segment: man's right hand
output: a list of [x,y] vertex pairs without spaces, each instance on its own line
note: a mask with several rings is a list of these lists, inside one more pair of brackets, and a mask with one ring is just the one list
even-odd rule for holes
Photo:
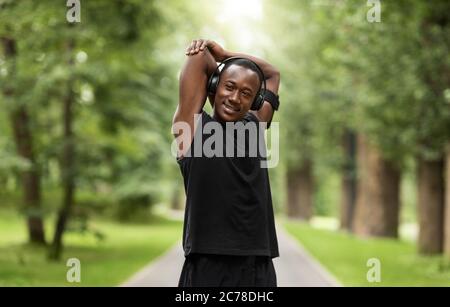
[[217,62],[221,62],[228,58],[228,53],[224,48],[214,41],[210,40],[200,39],[196,39],[198,40],[193,40],[189,46],[187,48],[185,54],[189,56],[194,55],[201,51],[203,51],[207,47],[211,54]]

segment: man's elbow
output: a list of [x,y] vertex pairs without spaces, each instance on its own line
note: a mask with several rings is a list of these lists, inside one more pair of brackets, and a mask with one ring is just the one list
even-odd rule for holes
[[217,65],[215,60],[210,52],[206,47],[204,50],[201,50],[197,53],[193,55],[188,55],[188,58],[186,63],[192,65],[206,73],[208,76],[216,69]]

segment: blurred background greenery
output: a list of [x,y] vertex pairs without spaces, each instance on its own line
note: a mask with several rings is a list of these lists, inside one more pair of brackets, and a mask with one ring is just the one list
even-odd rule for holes
[[381,22],[369,22],[367,16],[373,16],[373,1],[216,0],[181,1],[121,0],[81,1],[81,23],[70,23],[65,19],[69,8],[64,1],[0,0],[0,285],[66,285],[64,260],[72,256],[80,258],[89,272],[82,285],[117,285],[181,238],[184,194],[181,178],[175,159],[170,153],[172,117],[178,101],[178,74],[185,59],[184,50],[193,38],[214,39],[227,49],[251,54],[267,59],[281,71],[281,108],[273,119],[280,123],[280,164],[270,171],[274,207],[278,220],[345,285],[365,285],[365,266],[355,267],[355,261],[365,262],[371,255],[382,259],[390,272],[380,285],[450,285],[450,86],[450,3],[446,0],[386,0],[381,3]]

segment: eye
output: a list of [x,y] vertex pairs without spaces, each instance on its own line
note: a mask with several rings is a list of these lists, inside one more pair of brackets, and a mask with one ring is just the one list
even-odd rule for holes
[[230,84],[226,84],[225,87],[227,90],[232,91],[233,90],[233,86]]
[[250,98],[250,96],[251,96],[249,92],[244,92],[242,93],[245,98]]

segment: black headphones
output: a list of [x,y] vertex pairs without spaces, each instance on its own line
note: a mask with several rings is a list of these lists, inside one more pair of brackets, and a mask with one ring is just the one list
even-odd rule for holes
[[266,89],[266,83],[264,74],[261,68],[254,62],[249,59],[240,57],[231,57],[226,59],[218,65],[216,69],[213,74],[209,78],[207,86],[207,90],[209,95],[215,95],[220,80],[220,76],[222,71],[226,64],[239,59],[242,59],[253,63],[259,72],[259,76],[262,81],[258,91],[253,102],[252,103],[251,110],[258,110],[263,106]]

